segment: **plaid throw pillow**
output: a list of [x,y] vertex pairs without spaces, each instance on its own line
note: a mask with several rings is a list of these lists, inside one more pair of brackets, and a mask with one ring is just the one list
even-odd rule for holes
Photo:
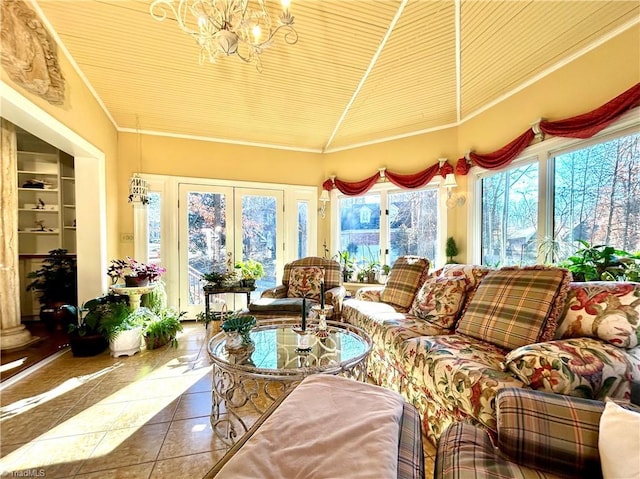
[[401,312],[407,312],[411,306],[418,290],[425,280],[428,274],[429,262],[427,258],[415,256],[402,256],[396,260],[390,271],[388,280],[381,294],[381,301],[396,307]]
[[482,340],[510,350],[529,344],[553,339],[558,318],[564,305],[571,276],[567,269],[538,266],[520,268],[504,268],[490,273],[482,280],[457,326],[456,332]]
[[300,298],[305,297],[319,301],[321,292],[321,283],[324,277],[324,272],[322,268],[315,266],[308,266],[304,267],[297,267],[291,268],[287,296],[293,298]]

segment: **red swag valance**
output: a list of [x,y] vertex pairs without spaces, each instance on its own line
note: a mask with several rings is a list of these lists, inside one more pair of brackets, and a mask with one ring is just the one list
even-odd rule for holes
[[[542,133],[554,136],[574,138],[588,138],[600,132],[625,113],[633,108],[640,106],[640,82],[600,107],[587,113],[563,120],[553,121],[543,120],[536,126]],[[439,162],[426,169],[414,174],[399,174],[386,171],[357,182],[347,182],[333,177],[323,182],[323,188],[329,191],[335,187],[344,194],[353,196],[365,193],[383,176],[398,187],[409,189],[420,188],[428,183],[438,172],[442,177],[454,172],[454,168],[447,162]],[[529,146],[536,136],[534,129],[529,129],[506,145],[492,153],[482,154],[471,152],[456,161],[455,173],[459,175],[467,175],[472,165],[477,165],[490,170],[503,168],[512,162],[525,149]]]

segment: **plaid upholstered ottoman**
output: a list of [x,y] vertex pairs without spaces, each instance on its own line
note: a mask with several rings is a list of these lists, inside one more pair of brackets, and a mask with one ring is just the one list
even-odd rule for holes
[[[604,402],[517,388],[505,388],[498,392],[496,401],[497,419],[497,437],[494,441],[484,429],[465,423],[456,423],[445,430],[438,441],[434,479],[453,479],[474,478],[478,479],[539,478],[602,478],[598,441],[600,420],[605,408]],[[640,434],[640,430],[630,429],[629,434]],[[633,411],[637,410],[632,404],[623,406]],[[620,458],[620,460],[635,460],[628,458]]]

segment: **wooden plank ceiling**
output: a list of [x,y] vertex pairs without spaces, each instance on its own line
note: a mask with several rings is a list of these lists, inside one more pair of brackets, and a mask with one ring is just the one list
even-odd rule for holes
[[223,58],[214,64],[198,62],[199,48],[191,38],[178,29],[174,20],[158,22],[149,15],[149,0],[39,0],[36,6],[62,42],[120,130],[136,130],[313,151],[331,151],[455,125],[602,38],[639,23],[640,1],[590,1],[366,0],[292,0],[291,8],[300,41],[294,45],[286,45],[280,36],[262,56],[262,71],[233,57]]

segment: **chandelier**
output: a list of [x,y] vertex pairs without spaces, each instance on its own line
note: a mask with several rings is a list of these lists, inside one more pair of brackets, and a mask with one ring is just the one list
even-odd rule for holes
[[246,63],[256,63],[256,68],[261,71],[260,55],[271,45],[276,34],[282,30],[284,41],[289,44],[295,44],[299,38],[293,26],[294,19],[289,10],[290,0],[282,0],[282,12],[273,20],[267,9],[267,0],[154,0],[150,6],[150,14],[155,20],[162,21],[168,18],[168,12],[172,13],[180,29],[195,39],[200,48],[199,63],[208,61],[214,64],[219,57],[235,55]]

